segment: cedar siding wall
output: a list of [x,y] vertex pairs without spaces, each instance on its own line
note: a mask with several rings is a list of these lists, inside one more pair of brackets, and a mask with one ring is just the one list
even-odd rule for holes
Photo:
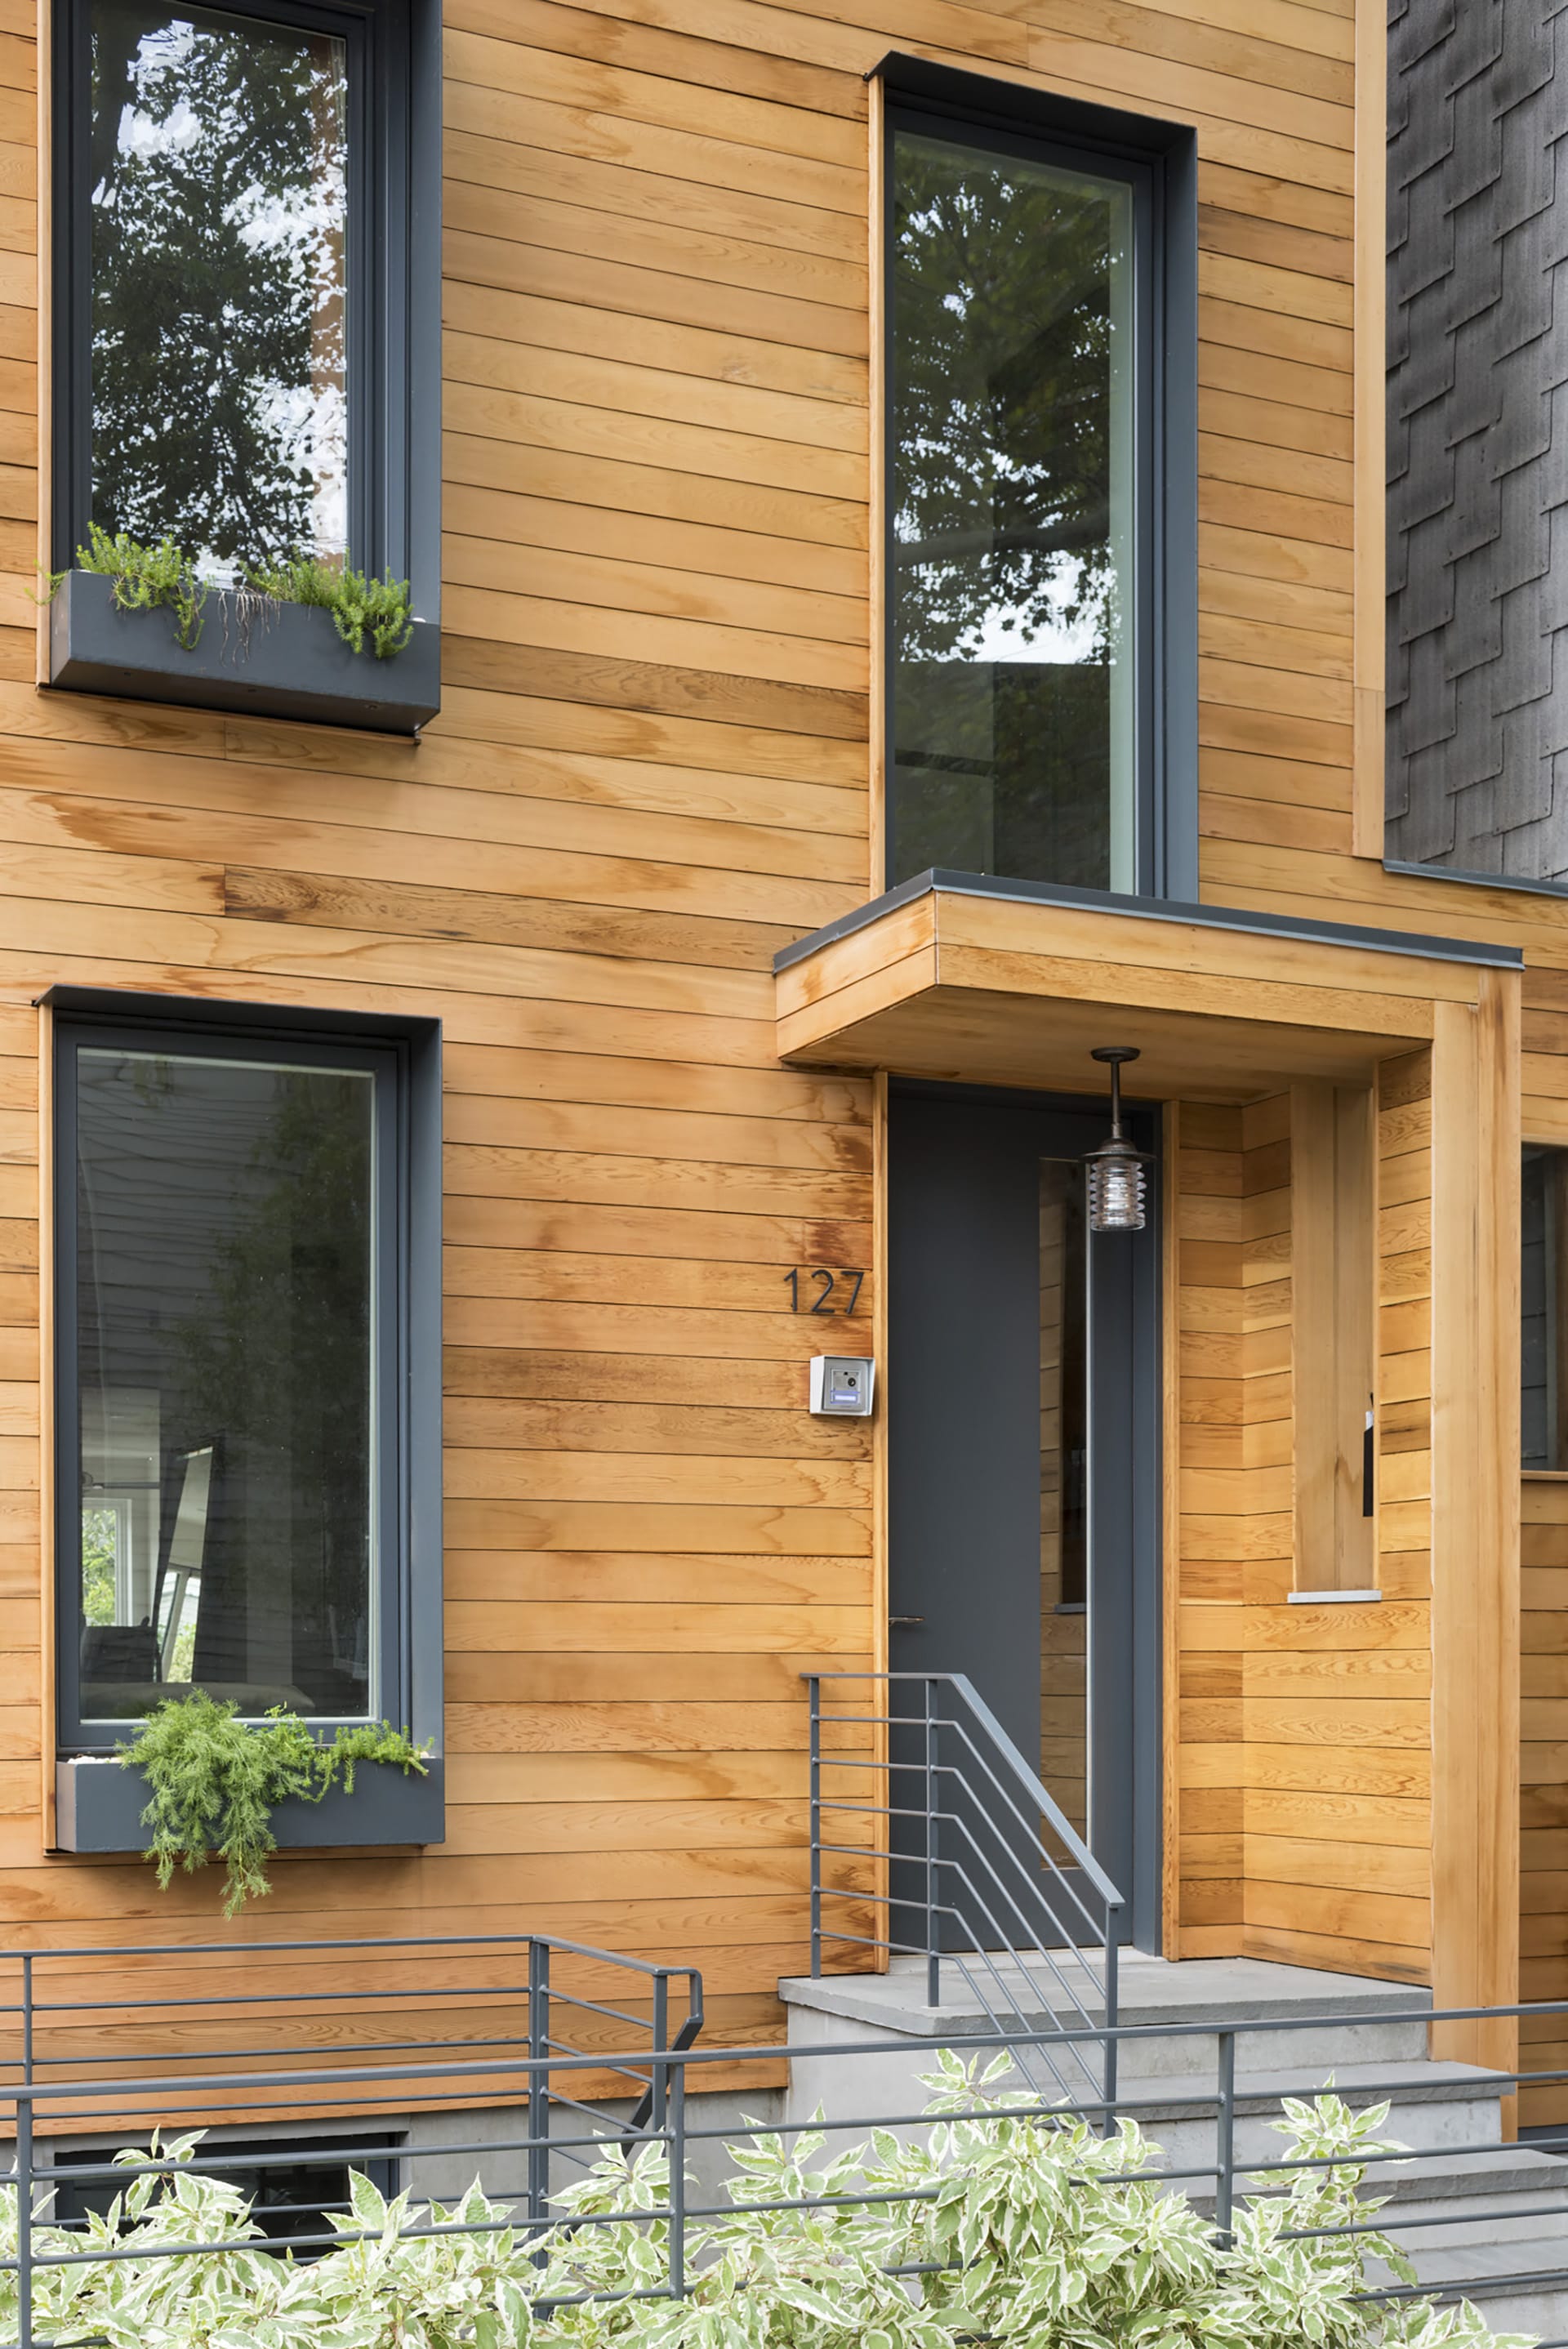
[[[5,1642],[0,1929],[69,1940],[211,1932],[216,1878],[159,1892],[141,1864],[45,1858],[40,1808],[37,1014],[29,1000],[53,980],[439,1015],[445,1024],[448,1842],[428,1854],[288,1861],[237,1934],[541,1928],[705,1966],[717,2037],[770,2027],[775,1977],[806,1964],[805,1668],[863,1660],[869,1640],[872,1485],[869,1431],[808,1417],[806,1361],[825,1325],[787,1310],[787,1268],[872,1266],[872,1087],[779,1070],[771,1026],[773,951],[864,897],[867,826],[865,92],[855,74],[511,0],[449,8],[445,709],[419,746],[35,692],[30,523],[11,524],[14,602],[0,699],[0,1211]],[[27,192],[31,89],[5,93],[6,168]],[[0,75],[31,84],[32,44],[5,40]],[[10,309],[6,354],[33,357],[32,313]],[[31,264],[7,256],[6,291],[31,298]],[[36,395],[20,363],[0,378],[26,411]]]
[[[1355,16],[1349,0],[1013,0],[995,9],[943,0],[448,1],[444,710],[418,747],[35,690],[35,8],[0,1],[0,1549],[7,1629],[0,1702],[0,1931],[47,1940],[202,1936],[215,1921],[211,1878],[159,1896],[140,1864],[46,1858],[41,1798],[38,1017],[31,999],[57,981],[440,1015],[447,1030],[449,1841],[429,1855],[280,1861],[276,1893],[236,1934],[540,1927],[706,1966],[717,2033],[769,2028],[774,1977],[806,1961],[805,1667],[869,1659],[876,1615],[873,1432],[807,1417],[805,1362],[823,1327],[787,1311],[788,1267],[874,1265],[872,1084],[778,1066],[771,955],[866,897],[872,837],[867,70],[891,45],[1198,126],[1200,160],[1202,892],[1211,902],[1510,940],[1528,948],[1527,1131],[1568,1136],[1568,904],[1394,876],[1353,854],[1353,566],[1380,526],[1380,479],[1352,497]],[[1181,1554],[1167,1578],[1182,1609],[1177,1951],[1247,1951],[1418,1979],[1429,1966],[1425,1652],[1424,1055],[1387,1070],[1380,1101],[1382,1605],[1291,1609],[1289,1131],[1286,1096],[1178,1112]]]
[[1291,1464],[1302,1398],[1294,1391],[1290,1095],[1283,1092],[1242,1109],[1181,1105],[1177,1184],[1179,1419],[1181,1423],[1180,1955],[1241,1954],[1422,1981],[1430,1970],[1429,1575],[1420,1516],[1429,1446],[1423,1288],[1430,1187],[1427,1131],[1428,1054],[1386,1063],[1377,1116],[1382,1417],[1380,1601],[1369,1604],[1290,1605],[1287,1594],[1304,1579],[1293,1553]]
[[[1568,1931],[1564,1925],[1568,1876],[1568,1480],[1555,1475],[1527,1478],[1523,1494],[1522,1562],[1521,1864],[1521,1998],[1550,2001],[1568,1998]],[[1542,2017],[1522,2024],[1522,2062],[1540,2067],[1568,2067],[1568,2018]],[[1526,2092],[1520,2106],[1523,2125],[1560,2124],[1568,2117],[1568,2082]]]

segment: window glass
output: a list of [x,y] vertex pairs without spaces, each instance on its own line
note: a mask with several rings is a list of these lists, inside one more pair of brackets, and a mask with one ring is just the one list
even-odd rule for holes
[[1568,1309],[1568,1153],[1552,1147],[1526,1147],[1522,1158],[1522,1454],[1525,1469],[1568,1470],[1568,1361],[1564,1356],[1564,1321]]
[[90,204],[91,208],[91,515],[98,525],[152,543],[170,532],[211,576],[232,576],[234,560],[343,554],[348,546],[347,372],[347,55],[345,41],[328,34],[149,0],[91,0]]
[[1129,182],[899,129],[894,135],[892,274],[892,881],[934,866],[1125,890],[1137,887],[1132,539],[1134,523],[1133,191]]
[[197,1684],[253,1716],[282,1703],[304,1714],[363,1716],[377,1706],[371,1575],[377,1443],[375,1405],[376,1082],[372,1071],[84,1044],[76,1053],[76,1336],[81,1458],[79,1660],[83,1719],[121,1720]]

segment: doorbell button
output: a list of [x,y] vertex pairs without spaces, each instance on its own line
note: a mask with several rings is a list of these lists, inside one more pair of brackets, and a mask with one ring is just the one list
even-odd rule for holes
[[871,1359],[820,1356],[810,1358],[810,1410],[814,1415],[871,1416],[874,1388],[874,1363]]

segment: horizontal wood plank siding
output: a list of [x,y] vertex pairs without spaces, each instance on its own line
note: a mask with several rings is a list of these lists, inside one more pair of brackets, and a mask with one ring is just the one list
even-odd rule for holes
[[[1202,896],[1212,904],[1491,938],[1526,949],[1525,1131],[1568,1144],[1568,904],[1387,872],[1354,849],[1357,577],[1383,490],[1357,477],[1357,345],[1378,308],[1357,285],[1355,23],[1346,4],[985,0],[446,0],[444,709],[419,744],[37,690],[39,312],[34,12],[8,7],[0,81],[0,1929],[13,1940],[204,1938],[214,1922],[211,1879],[158,1893],[141,1864],[49,1856],[40,1336],[40,992],[63,980],[268,1003],[440,1015],[446,1036],[449,1841],[438,1851],[280,1861],[274,1897],[233,1929],[246,1943],[308,1931],[545,1929],[711,1969],[716,2033],[775,2030],[774,1980],[807,1963],[804,1670],[867,1662],[882,1645],[875,1432],[808,1418],[806,1362],[828,1326],[789,1311],[791,1265],[864,1271],[863,1330],[878,1305],[872,1077],[780,1065],[772,956],[866,896],[873,715],[872,301],[866,75],[893,45],[1036,88],[1193,124],[1199,151],[1199,720]],[[1293,1310],[1288,1070],[1249,1069],[1244,1103],[1226,1094],[1223,1040],[1180,1112],[1171,1281],[1175,1654],[1171,1947],[1182,1955],[1246,1953],[1420,1981],[1429,1972],[1432,1774],[1430,1679],[1430,1068],[1433,999],[1473,988],[1464,967],[1426,968],[1404,1026],[1377,1024],[1402,966],[1371,954],[1307,976],[1326,1028],[1364,1026],[1385,1058],[1378,1092],[1378,1605],[1292,1609]],[[1524,1980],[1568,1987],[1551,1910],[1568,1871],[1553,1789],[1568,1578],[1568,1510],[1526,1529]],[[1136,949],[1200,1035],[1217,1019],[1306,1023],[1285,945],[1247,980],[1144,923]],[[1016,1002],[1019,1031],[1068,974],[989,928],[941,947],[944,984]],[[845,949],[831,985],[859,1011],[937,980],[938,947],[911,916],[896,983]],[[954,1019],[952,1075],[1019,1081],[1001,1044]]]

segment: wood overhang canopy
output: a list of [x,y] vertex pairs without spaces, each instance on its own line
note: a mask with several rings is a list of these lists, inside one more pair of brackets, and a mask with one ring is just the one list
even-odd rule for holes
[[1103,1088],[1087,1056],[1096,1044],[1139,1046],[1136,1092],[1146,1098],[1254,1099],[1296,1076],[1362,1081],[1377,1061],[1431,1040],[1438,1001],[1475,1005],[1482,970],[1519,970],[1523,957],[1512,947],[934,871],[917,877],[781,952],[776,961],[779,1056],[797,1065],[862,1068],[934,1079],[1081,1092]]

